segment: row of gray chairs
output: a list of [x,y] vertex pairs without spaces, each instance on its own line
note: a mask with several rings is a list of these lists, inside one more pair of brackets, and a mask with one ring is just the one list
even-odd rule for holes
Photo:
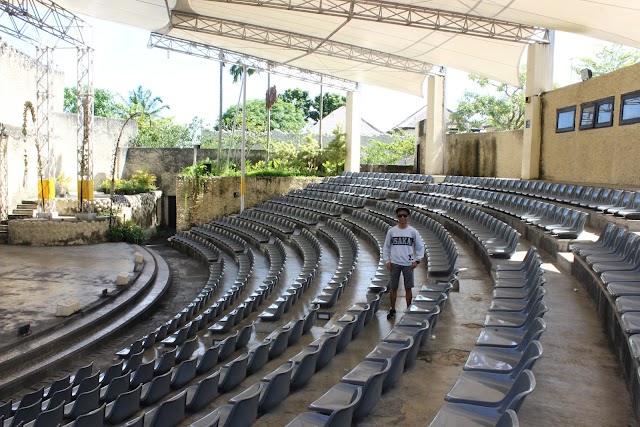
[[202,225],[192,227],[190,231],[193,233],[209,239],[215,244],[222,247],[225,252],[229,254],[236,253],[240,253],[244,252],[248,244],[246,240],[234,233],[228,230],[213,224],[200,224]]
[[307,199],[288,194],[286,195],[281,195],[273,197],[271,201],[282,205],[309,210],[319,214],[331,217],[336,217],[341,215],[345,207],[326,201]]
[[187,231],[181,231],[169,238],[170,245],[175,249],[186,254],[195,259],[200,259],[207,267],[210,263],[217,262],[220,258],[220,253],[217,247],[201,237],[193,234]]
[[445,177],[445,184],[460,185],[503,191],[571,204],[612,214],[630,219],[640,219],[640,192],[609,188],[537,181],[491,178],[465,177]]
[[497,265],[493,297],[475,346],[471,351],[462,372],[445,397],[446,403],[440,410],[430,425],[434,427],[458,425],[517,426],[518,422],[516,413],[525,398],[535,387],[535,378],[530,369],[542,355],[542,347],[537,339],[547,328],[542,318],[547,309],[543,299],[545,292],[543,287],[544,279],[540,258],[535,247],[531,247],[522,262]]
[[321,215],[317,212],[292,206],[289,206],[274,202],[269,201],[261,204],[254,208],[253,209],[270,214],[284,217],[297,222],[303,226],[312,226],[318,224],[322,219]]
[[439,197],[451,197],[464,202],[487,206],[499,211],[515,216],[560,238],[575,239],[583,232],[588,214],[579,210],[567,208],[556,204],[539,201],[517,195],[506,194],[494,191],[463,187],[433,184],[423,187],[423,192]]
[[349,178],[369,178],[399,181],[403,181],[420,184],[432,182],[433,178],[431,175],[422,174],[396,173],[372,172],[354,172],[344,171],[341,176]]
[[321,191],[313,189],[306,188],[288,193],[289,196],[312,200],[317,200],[341,205],[350,208],[361,208],[365,206],[368,198],[357,195],[345,194]]
[[274,216],[265,212],[262,212],[256,209],[246,209],[238,216],[240,217],[272,229],[277,229],[281,234],[291,235],[298,226],[295,222],[283,217]]
[[353,177],[343,176],[338,176],[334,177],[331,177],[325,180],[325,182],[331,184],[355,186],[370,188],[375,188],[393,191],[397,191],[401,192],[410,190],[413,184],[413,182],[392,179],[372,178]]
[[227,229],[237,234],[239,234],[260,243],[267,243],[270,239],[272,235],[271,231],[259,225],[238,217],[231,217],[227,216],[216,220],[213,224]]
[[356,236],[345,225],[333,220],[329,220],[322,226],[317,227],[318,236],[325,238],[331,246],[335,249],[338,256],[338,265],[332,278],[311,303],[324,307],[332,307],[340,297],[344,289],[349,283],[358,260],[359,246]]
[[358,196],[376,200],[385,200],[389,194],[389,190],[385,189],[368,187],[354,186],[342,184],[333,184],[326,182],[320,183],[311,183],[306,188],[310,190]]
[[488,255],[498,258],[509,258],[514,254],[521,235],[514,229],[505,223],[486,213],[474,208],[455,201],[416,193],[404,193],[399,196],[398,202],[418,208],[427,210],[445,217],[457,223],[479,242]]

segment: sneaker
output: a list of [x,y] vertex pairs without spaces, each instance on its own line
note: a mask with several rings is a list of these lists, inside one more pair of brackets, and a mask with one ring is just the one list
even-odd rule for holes
[[387,315],[387,319],[391,319],[395,318],[395,314],[396,310],[395,309],[391,309],[391,311],[390,309]]

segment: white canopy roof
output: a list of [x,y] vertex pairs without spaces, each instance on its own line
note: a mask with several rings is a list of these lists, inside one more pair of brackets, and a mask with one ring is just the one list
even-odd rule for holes
[[423,79],[430,69],[429,63],[457,69],[518,86],[518,68],[527,41],[501,36],[502,24],[508,27],[507,32],[517,34],[520,29],[517,24],[576,33],[640,48],[640,3],[636,0],[535,0],[436,0],[383,2],[378,0],[353,1],[333,0],[170,0],[165,4],[165,0],[58,0],[59,4],[73,12],[122,23],[186,40],[194,41],[325,74],[421,96]]

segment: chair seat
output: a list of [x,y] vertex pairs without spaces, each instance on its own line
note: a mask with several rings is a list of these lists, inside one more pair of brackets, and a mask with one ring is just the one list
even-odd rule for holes
[[461,426],[470,427],[516,427],[519,425],[516,413],[512,410],[508,410],[502,413],[499,409],[466,404],[452,403],[445,403],[441,408],[432,422],[429,427],[457,427]]
[[626,312],[621,317],[622,326],[626,333],[632,334],[636,334],[640,333],[640,312]]
[[612,282],[607,285],[607,289],[610,294],[614,296],[627,296],[640,295],[640,282]]
[[460,403],[473,404],[490,407],[499,407],[514,383],[514,379],[510,375],[502,374],[492,374],[481,372],[476,372],[464,371],[458,378],[445,397],[446,401]]
[[640,311],[640,292],[638,295],[628,296],[622,296],[616,299],[615,303],[616,309],[620,313]]

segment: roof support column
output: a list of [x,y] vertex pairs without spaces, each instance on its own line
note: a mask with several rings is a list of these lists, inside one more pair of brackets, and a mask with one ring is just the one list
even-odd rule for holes
[[346,113],[346,150],[345,171],[356,172],[360,172],[360,152],[361,130],[361,115],[360,92],[357,90],[347,92]]
[[446,138],[445,134],[444,111],[444,94],[445,76],[433,76],[431,75],[427,77],[427,103],[425,129],[425,135],[424,139],[418,138],[418,143],[422,142],[420,150],[420,159],[421,163],[418,170],[422,173],[436,175],[444,174],[444,155]]
[[554,32],[550,30],[550,44],[544,44],[537,43],[528,46],[527,59],[527,70],[525,90],[525,126],[523,136],[521,179],[534,179],[539,178],[542,136],[542,93],[552,89],[553,75],[553,64]]

